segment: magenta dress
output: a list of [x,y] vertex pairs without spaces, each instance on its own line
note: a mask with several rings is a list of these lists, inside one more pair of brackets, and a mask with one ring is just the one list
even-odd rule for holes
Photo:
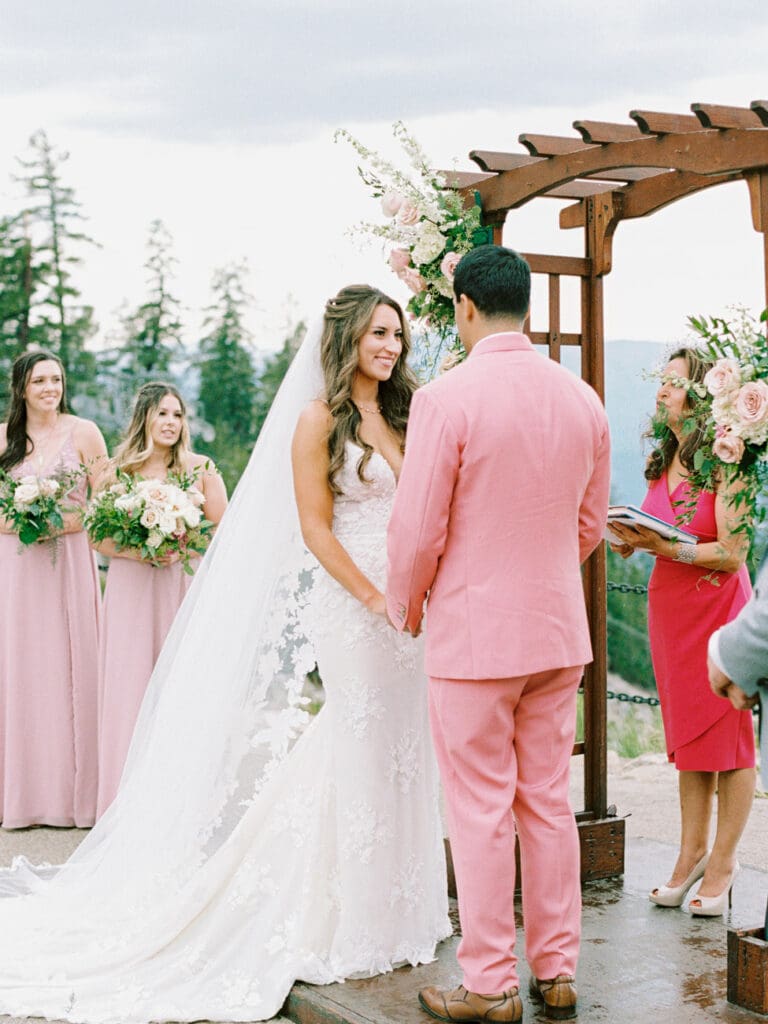
[[172,623],[192,580],[179,563],[162,568],[127,558],[115,557],[110,560],[104,596],[103,623],[100,654],[99,717],[99,782],[97,818],[104,813],[115,797],[141,704],[156,661]]
[[[751,588],[746,565],[736,573],[712,571],[657,556],[648,589],[648,624],[653,667],[660,699],[668,756],[679,770],[722,771],[755,766],[754,732],[751,712],[736,711],[728,701],[714,695],[710,689],[707,670],[707,645],[711,633],[734,618],[750,598]],[[690,486],[683,480],[670,496],[666,475],[651,483],[642,506],[644,510],[674,525],[680,508],[672,503],[686,499]],[[703,491],[698,500],[695,515],[684,529],[697,535],[702,543],[716,541],[715,495]]]
[[[97,787],[97,708],[100,593],[96,563],[84,531],[59,537],[54,565],[51,543],[39,544],[21,549],[16,535],[0,534],[0,818],[5,829],[40,825],[90,827],[95,820]],[[58,469],[77,469],[81,463],[71,435],[51,463],[42,468],[27,460],[10,471],[15,478],[27,475],[49,476]],[[71,493],[72,504],[85,502],[85,481]]]

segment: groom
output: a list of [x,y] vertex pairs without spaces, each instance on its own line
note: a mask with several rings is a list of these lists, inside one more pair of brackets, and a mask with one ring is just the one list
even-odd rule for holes
[[531,992],[554,1018],[576,1015],[575,975],[580,935],[580,852],[575,820],[568,800],[568,774],[575,729],[576,690],[591,650],[580,567],[604,535],[609,491],[609,434],[604,409],[591,387],[536,351],[522,331],[529,305],[530,271],[524,259],[511,249],[485,244],[461,258],[454,279],[456,323],[469,359],[415,393],[408,427],[406,453],[389,529],[387,611],[396,628],[418,634],[428,594],[427,668],[432,730],[444,788],[463,935],[457,952],[464,983],[451,992],[428,988],[418,994],[423,1009],[444,1021],[520,1021],[522,1014],[515,954],[515,833],[520,843],[526,954],[531,971]]

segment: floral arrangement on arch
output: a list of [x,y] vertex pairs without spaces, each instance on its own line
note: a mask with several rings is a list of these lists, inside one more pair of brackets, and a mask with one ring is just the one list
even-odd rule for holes
[[347,140],[367,166],[358,166],[358,172],[374,197],[380,200],[385,223],[362,223],[354,230],[384,241],[390,268],[413,292],[406,308],[422,326],[425,334],[436,336],[438,343],[435,359],[444,349],[447,343],[454,352],[461,350],[455,328],[453,304],[453,279],[456,266],[461,257],[477,245],[492,241],[492,230],[481,225],[481,210],[479,204],[467,206],[463,196],[450,187],[445,176],[433,170],[420,145],[400,121],[393,125],[393,133],[401,145],[410,166],[409,172],[402,171],[363,144],[344,129],[338,130],[333,138]]
[[690,317],[688,323],[699,337],[701,352],[714,362],[700,385],[685,379],[679,382],[706,402],[708,407],[703,420],[703,440],[694,457],[694,469],[689,478],[693,503],[700,490],[713,491],[718,483],[740,485],[732,492],[731,503],[740,516],[736,531],[745,532],[751,542],[756,526],[765,519],[766,509],[760,498],[768,482],[768,339],[764,333],[768,312],[764,312],[758,321],[745,310],[739,309],[731,320],[715,317]]
[[27,546],[41,542],[55,541],[64,527],[64,515],[69,512],[77,511],[79,507],[66,503],[67,496],[82,477],[84,470],[65,471],[46,477],[31,475],[16,478],[0,469],[0,514],[18,536],[21,550]]
[[166,481],[136,477],[118,470],[116,482],[100,492],[89,502],[84,521],[85,528],[95,543],[111,539],[119,550],[130,549],[152,564],[160,565],[172,555],[179,555],[185,573],[194,574],[191,557],[205,553],[214,524],[204,518],[201,509],[205,499],[201,491],[196,486],[197,473],[173,475]]

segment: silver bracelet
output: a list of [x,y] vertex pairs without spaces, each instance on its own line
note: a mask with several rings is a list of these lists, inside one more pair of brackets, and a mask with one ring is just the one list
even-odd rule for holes
[[688,543],[678,543],[674,561],[675,560],[686,564],[692,564],[695,562],[697,546],[696,544]]

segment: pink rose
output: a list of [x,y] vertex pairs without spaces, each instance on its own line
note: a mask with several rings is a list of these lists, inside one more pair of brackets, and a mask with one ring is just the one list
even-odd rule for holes
[[740,420],[745,424],[758,424],[763,422],[768,414],[768,385],[762,380],[747,382],[739,390],[735,403],[735,410]]
[[712,396],[718,397],[739,384],[741,380],[741,373],[738,361],[731,358],[717,360],[713,367],[706,374],[703,382]]
[[740,462],[744,452],[744,443],[742,439],[727,428],[721,435],[716,438],[713,447],[713,454],[723,462],[729,464],[736,464]]
[[385,193],[381,200],[381,205],[384,215],[390,217],[394,217],[401,208],[405,200],[401,194],[391,190]]
[[408,267],[398,273],[398,277],[417,295],[426,289],[426,282],[420,274],[413,268]]
[[397,215],[397,219],[400,224],[404,226],[413,226],[419,221],[420,217],[418,209],[408,201],[404,201],[400,207]]
[[398,275],[410,266],[410,255],[409,251],[401,248],[397,248],[392,250],[389,256],[389,264],[392,270]]
[[149,507],[145,509],[140,519],[141,524],[150,530],[154,530],[159,524],[160,516],[156,509]]
[[446,277],[448,281],[453,282],[456,268],[461,258],[460,254],[453,252],[448,252],[444,257],[440,265],[441,273]]

